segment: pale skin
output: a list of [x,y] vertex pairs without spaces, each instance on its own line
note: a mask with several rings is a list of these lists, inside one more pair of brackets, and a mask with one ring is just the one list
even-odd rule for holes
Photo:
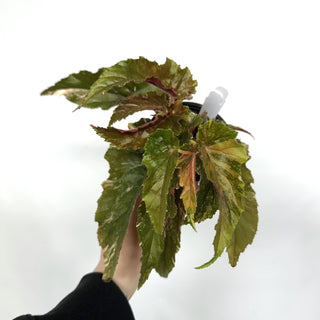
[[[127,298],[129,300],[137,289],[140,276],[141,264],[140,260],[142,255],[142,250],[139,244],[139,239],[136,227],[137,217],[138,211],[138,207],[140,203],[140,199],[139,198],[130,217],[129,226],[123,242],[117,266],[114,275],[112,279],[117,285],[121,290]],[[102,248],[99,262],[93,272],[99,272],[103,273],[105,268],[103,256],[104,249]]]

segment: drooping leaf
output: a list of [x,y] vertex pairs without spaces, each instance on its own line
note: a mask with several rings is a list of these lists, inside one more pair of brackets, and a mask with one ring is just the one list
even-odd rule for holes
[[118,107],[114,111],[109,123],[109,127],[115,122],[125,118],[128,116],[133,114],[138,111],[148,110],[163,111],[163,113],[167,112],[168,102],[169,102],[167,94],[162,94],[160,95],[155,92],[150,92],[145,95],[136,96],[132,96],[120,102]]
[[138,213],[137,229],[141,245],[142,251],[141,264],[141,268],[139,282],[138,287],[140,288],[148,278],[151,271],[157,266],[159,259],[164,247],[164,235],[156,233],[153,228],[153,225],[147,212],[145,206],[144,201],[140,205]]
[[191,93],[195,93],[195,89],[197,82],[192,79],[192,76],[188,68],[181,69],[173,60],[167,59],[165,64],[159,66],[156,62],[152,62],[142,57],[138,59],[130,59],[122,61],[111,67],[106,69],[97,81],[91,86],[90,90],[82,102],[81,106],[87,105],[96,95],[105,94],[114,88],[120,88],[125,86],[131,82],[138,84],[141,83],[148,83],[160,89],[176,99],[184,99],[189,97]]
[[196,186],[195,176],[196,170],[196,158],[198,151],[197,152],[196,141],[190,140],[189,144],[186,144],[180,148],[179,152],[179,156],[178,165],[180,169],[179,180],[179,185],[184,188],[181,196],[187,215],[188,221],[192,226],[196,230],[194,222],[194,214],[196,210],[197,205]]
[[173,219],[168,215],[165,223],[164,236],[164,247],[157,264],[156,269],[160,276],[164,277],[168,277],[169,273],[171,272],[175,265],[175,257],[180,248],[181,228],[182,223],[183,225],[184,216],[184,212],[179,209]]
[[244,183],[241,177],[241,167],[248,159],[247,153],[245,147],[235,139],[238,134],[221,122],[216,122],[211,120],[200,126],[197,136],[197,140],[199,144],[200,157],[208,179],[212,182],[219,197],[219,208],[220,214],[216,228],[216,234],[214,240],[214,247],[215,253],[213,258],[207,263],[200,267],[206,267],[210,265],[222,254],[224,250],[229,244],[233,233],[243,210],[242,198],[244,195]]
[[145,145],[145,151],[142,163],[147,167],[147,178],[143,185],[143,192],[142,197],[146,205],[146,209],[149,215],[155,231],[160,234],[164,231],[163,230],[167,207],[167,197],[172,177],[175,170],[178,157],[178,151],[179,141],[173,134],[172,130],[166,129],[159,129],[149,136]]
[[195,222],[199,223],[207,219],[211,219],[218,209],[218,195],[211,181],[208,180],[205,173],[201,160],[197,158],[197,172],[199,173],[200,177],[199,187],[197,193],[197,206],[196,211],[194,217]]
[[123,149],[109,148],[105,156],[110,165],[109,176],[108,180],[103,182],[103,191],[101,196],[98,201],[98,205],[95,218],[99,225],[98,230],[98,237],[101,248],[107,247],[104,256],[106,266],[103,277],[104,280],[110,279],[113,275],[117,264],[119,255],[123,240],[127,230],[130,216],[134,207],[136,200],[141,193],[142,189],[142,184],[146,176],[146,168],[141,164],[142,158],[142,152],[129,149]]
[[255,193],[251,185],[254,181],[254,180],[250,171],[244,163],[241,170],[242,172],[242,178],[245,183],[245,188],[243,200],[242,199],[244,210],[241,214],[239,221],[233,233],[231,241],[228,246],[227,250],[230,264],[234,267],[236,265],[240,255],[246,249],[247,245],[252,243],[257,230],[258,219],[258,215],[257,202],[255,198]]

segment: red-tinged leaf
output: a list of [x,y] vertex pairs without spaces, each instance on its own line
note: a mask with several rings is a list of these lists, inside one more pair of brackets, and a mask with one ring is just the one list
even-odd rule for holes
[[183,106],[181,101],[177,101],[169,110],[166,114],[162,115],[158,115],[155,119],[148,122],[144,122],[141,126],[128,130],[117,129],[112,127],[107,128],[91,126],[96,132],[100,136],[106,141],[118,147],[124,147],[143,148],[149,135],[154,132],[158,129],[171,129],[178,136],[181,132],[182,128],[181,121],[188,121],[188,108],[185,106]]
[[136,149],[143,148],[146,142],[149,135],[157,130],[161,126],[161,122],[165,122],[167,115],[163,116],[160,116],[152,121],[145,123],[137,128],[135,128],[128,130],[117,129],[113,127],[106,128],[100,127],[96,127],[92,125],[91,126],[96,132],[96,133],[106,141],[118,147],[131,147]]
[[254,136],[248,131],[240,127],[236,126],[235,126],[228,124],[227,126],[233,130],[239,131],[249,134],[254,140]]
[[[129,83],[137,84],[142,83],[150,84],[168,94],[176,99],[183,99],[190,98],[191,93],[195,93],[196,81],[192,79],[192,76],[188,68],[183,69],[173,61],[169,59],[166,60],[165,64],[159,66],[156,62],[152,62],[142,57],[138,59],[130,59],[122,61],[111,67],[106,69],[95,83],[91,87],[85,98],[83,100],[80,106],[86,106],[96,96],[102,94],[107,94],[115,88],[120,88],[125,86]],[[134,91],[130,94],[133,95]]]
[[111,118],[109,123],[109,127],[115,122],[125,118],[130,115],[134,114],[136,112],[146,110],[153,110],[157,112],[161,111],[165,114],[168,110],[168,96],[165,94],[160,95],[154,92],[151,92],[145,95],[136,96],[132,96],[127,99],[120,102],[118,107],[114,111]]
[[196,163],[196,156],[198,152],[194,141],[190,140],[189,144],[184,145],[179,151],[180,157],[179,155],[178,165],[180,169],[179,180],[180,186],[184,188],[181,196],[187,215],[188,221],[192,226],[196,230],[194,222],[194,216],[196,209],[197,205],[196,186],[195,176],[196,170],[195,171]]
[[188,68],[181,69],[181,67],[172,60],[167,58],[165,64],[159,66],[158,72],[152,77],[159,79],[165,88],[173,90],[175,94],[176,99],[182,100],[183,99],[190,99],[191,95],[196,92],[197,81],[192,79],[192,76]]

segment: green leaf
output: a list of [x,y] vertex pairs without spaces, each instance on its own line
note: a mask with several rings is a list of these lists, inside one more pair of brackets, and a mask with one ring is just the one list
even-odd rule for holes
[[141,265],[140,277],[138,287],[141,288],[144,283],[148,278],[151,271],[157,266],[159,259],[164,247],[164,234],[159,234],[154,231],[152,223],[149,216],[146,211],[145,204],[142,202],[140,205],[138,213],[137,229],[141,245],[142,250]]
[[109,148],[105,156],[110,165],[109,176],[108,180],[103,182],[103,192],[98,201],[98,205],[94,220],[99,223],[98,232],[98,237],[101,248],[107,247],[104,256],[106,268],[102,279],[107,280],[112,278],[114,272],[117,264],[122,243],[128,227],[129,219],[134,207],[136,200],[141,193],[142,189],[142,184],[146,176],[146,168],[141,164],[142,156],[142,152],[129,149],[123,149]]
[[[117,105],[123,100],[127,99],[128,97],[142,95],[146,94],[150,92],[157,92],[161,95],[162,91],[150,84],[146,83],[136,83],[130,82],[121,87],[115,87],[111,88],[108,92],[103,92],[94,96],[87,102],[83,106],[83,99],[78,108],[82,107],[80,106],[91,108],[95,107],[99,107],[104,110],[108,110],[109,108]],[[97,98],[98,97],[99,103],[93,103]]]
[[214,188],[212,182],[207,179],[203,166],[201,161],[197,157],[197,172],[199,173],[200,177],[199,187],[197,193],[197,206],[194,218],[195,222],[199,223],[207,219],[211,219],[218,209],[218,195]]
[[185,130],[195,129],[197,127],[201,124],[203,123],[203,121],[202,117],[198,115],[192,111],[190,109],[188,106],[184,106],[188,108],[188,116],[187,121],[183,121],[183,126]]
[[111,89],[123,87],[132,82],[136,84],[143,83],[151,84],[156,87],[167,93],[171,96],[177,99],[184,99],[190,96],[191,93],[195,93],[195,89],[197,82],[192,79],[192,76],[188,68],[181,69],[173,60],[167,59],[165,64],[159,66],[156,62],[152,62],[142,57],[138,59],[130,59],[122,61],[111,67],[106,69],[97,81],[91,86],[90,90],[80,105],[85,106],[96,96],[102,94],[107,94]]
[[241,167],[248,159],[246,149],[243,144],[236,140],[237,133],[230,129],[224,123],[211,120],[200,126],[197,136],[197,140],[199,144],[200,155],[208,180],[212,181],[219,198],[219,209],[220,213],[217,225],[215,226],[216,233],[213,244],[215,251],[214,257],[207,263],[199,268],[210,266],[222,254],[224,250],[229,244],[231,240],[233,232],[238,222],[243,209],[242,199],[244,195],[244,183],[241,177]]
[[175,201],[174,189],[170,188],[168,195],[167,204],[167,208],[168,216],[172,219],[176,216],[177,212],[177,209]]
[[[79,105],[83,99],[88,92],[91,86],[100,76],[104,72],[105,68],[100,68],[96,73],[92,73],[88,71],[81,71],[78,73],[74,73],[63,79],[59,81],[54,85],[43,91],[40,95],[56,95],[58,96],[63,95],[70,101]],[[97,103],[102,96],[97,96],[92,103]]]
[[244,164],[242,167],[242,177],[245,184],[245,193],[242,201],[243,203],[244,210],[241,214],[239,221],[233,233],[231,241],[228,246],[227,250],[230,264],[234,267],[237,263],[241,252],[244,252],[248,244],[251,244],[253,240],[257,230],[258,219],[258,215],[257,202],[255,198],[255,193],[251,185],[254,181],[251,173],[249,169]]
[[189,142],[189,140],[193,138],[193,133],[198,126],[203,122],[203,119],[199,116],[193,112],[187,106],[188,110],[188,116],[180,120],[180,124],[182,128],[178,137],[180,142],[180,145],[183,145]]
[[138,111],[151,110],[167,112],[168,102],[168,95],[164,94],[160,95],[154,92],[150,92],[145,95],[136,96],[132,96],[120,102],[118,107],[114,111],[109,123],[109,127],[115,122],[125,118],[130,115]]
[[178,170],[177,168],[174,172],[173,176],[170,183],[170,188],[168,193],[167,206],[167,211],[168,217],[172,218],[172,219],[176,216],[178,209],[177,211],[176,198],[176,191],[179,187],[179,177]]
[[169,215],[166,220],[164,232],[165,237],[164,238],[164,247],[157,264],[156,269],[160,276],[167,277],[174,267],[175,263],[175,254],[179,251],[180,247],[181,230],[181,226],[183,223],[184,217],[184,213],[182,210],[178,210],[176,215],[172,219]]
[[213,120],[208,120],[210,121],[206,121],[203,125],[199,126],[199,129],[197,135],[197,139],[200,143],[209,145],[216,144],[226,141],[230,140],[234,140],[237,137],[238,133],[232,129],[222,122],[220,122]]
[[196,230],[194,222],[194,214],[196,210],[197,205],[196,186],[195,176],[196,170],[196,156],[198,152],[194,141],[190,140],[189,144],[184,145],[179,151],[180,154],[178,162],[178,165],[180,169],[179,179],[179,185],[184,188],[181,196],[187,215],[188,221],[192,226]]
[[145,145],[145,151],[142,162],[147,167],[147,178],[143,185],[143,200],[146,204],[146,208],[156,232],[160,234],[163,232],[164,223],[167,207],[167,197],[172,177],[175,170],[178,158],[178,150],[179,142],[171,130],[159,129],[157,131],[149,136]]

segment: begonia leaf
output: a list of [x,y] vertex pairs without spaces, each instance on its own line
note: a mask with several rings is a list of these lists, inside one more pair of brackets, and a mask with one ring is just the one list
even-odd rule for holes
[[130,59],[120,62],[109,68],[106,68],[97,81],[93,84],[80,106],[85,106],[96,96],[102,94],[102,95],[106,94],[115,88],[120,88],[125,86],[129,83],[133,83],[137,84],[142,83],[147,83],[152,85],[167,93],[172,97],[178,99],[183,99],[190,98],[191,93],[195,93],[196,81],[192,79],[192,76],[188,68],[181,69],[175,62],[169,59],[162,65],[158,65],[158,63],[150,61],[142,57],[138,59]]
[[169,191],[170,183],[175,170],[178,158],[178,149],[179,141],[173,134],[172,130],[166,129],[158,129],[157,131],[149,135],[145,147],[145,151],[142,162],[147,168],[147,177],[143,185],[143,192],[142,197],[146,205],[146,209],[149,215],[155,231],[160,234],[163,232],[164,225],[167,208],[167,196]]
[[[91,86],[101,75],[104,72],[105,68],[101,68],[95,73],[87,71],[81,71],[78,73],[74,73],[65,78],[62,79],[56,83],[52,86],[42,92],[41,95],[56,95],[58,96],[63,95],[70,101],[79,105],[88,92]],[[97,95],[91,102],[90,106],[96,105],[96,103],[99,103],[99,100],[103,99],[103,96]]]
[[177,102],[170,109],[167,114],[157,116],[156,118],[147,122],[143,121],[142,125],[138,127],[129,130],[117,129],[113,127],[105,128],[92,126],[96,133],[100,136],[106,141],[118,147],[128,147],[139,148],[143,148],[149,135],[153,133],[158,129],[169,129],[173,131],[176,135],[180,134],[182,129],[181,120],[188,120],[188,108],[182,105],[182,102]]
[[236,140],[237,133],[221,122],[216,122],[211,120],[199,127],[197,138],[199,145],[200,157],[208,179],[212,182],[217,192],[219,200],[219,218],[215,228],[216,232],[213,244],[215,252],[214,257],[207,263],[199,268],[210,266],[221,255],[230,242],[234,231],[238,222],[243,209],[242,199],[244,195],[244,183],[241,177],[241,167],[248,159],[247,153],[245,147],[241,143]]
[[142,152],[137,150],[125,149],[109,148],[105,156],[110,165],[109,178],[102,183],[103,189],[102,194],[98,200],[98,204],[95,219],[99,224],[98,231],[98,238],[101,248],[108,248],[104,253],[104,257],[106,266],[103,277],[104,280],[112,278],[114,272],[117,264],[119,255],[123,240],[127,230],[130,216],[133,210],[136,201],[142,190],[142,184],[146,176],[146,170],[145,166],[141,164],[142,158]]
[[115,122],[123,119],[130,115],[134,114],[134,113],[139,111],[148,110],[163,111],[163,113],[167,112],[168,102],[169,104],[168,95],[164,94],[159,95],[155,92],[151,92],[144,95],[136,96],[132,96],[126,99],[121,101],[118,106],[114,111],[109,123],[109,127]]
[[252,243],[257,230],[258,219],[258,215],[257,202],[255,198],[255,193],[251,185],[254,181],[254,180],[250,171],[243,163],[241,170],[242,174],[242,178],[245,184],[244,192],[244,196],[242,200],[244,210],[241,214],[240,218],[232,236],[231,241],[228,246],[227,250],[230,264],[234,267],[236,265],[240,255],[246,249],[247,245]]
[[164,234],[164,245],[163,250],[159,258],[158,263],[156,267],[156,271],[163,277],[167,277],[174,267],[175,263],[175,257],[180,248],[181,228],[184,218],[184,214],[181,210],[177,210],[176,215],[172,218],[168,215],[165,223]]
[[195,141],[190,140],[189,144],[186,144],[180,148],[179,153],[179,158],[178,163],[179,169],[179,183],[182,188],[183,186],[183,191],[181,195],[183,202],[187,215],[188,221],[192,226],[195,230],[194,218],[194,214],[196,210],[197,205],[196,184],[195,178],[196,170],[196,157],[198,152]]
[[138,286],[141,287],[148,278],[151,271],[157,266],[159,259],[164,247],[164,235],[154,232],[153,225],[147,212],[145,206],[144,202],[142,202],[138,210],[138,214],[137,229],[142,249],[141,268],[139,282]]
[[171,180],[168,194],[167,203],[167,213],[168,217],[172,218],[172,219],[176,216],[178,209],[177,210],[176,197],[176,192],[178,188],[179,190],[179,178],[178,169],[176,169]]
[[195,222],[199,223],[207,219],[211,219],[218,209],[218,195],[211,181],[207,179],[201,160],[197,158],[197,172],[199,173],[200,177],[199,187],[197,193],[197,206],[196,211],[194,217]]

